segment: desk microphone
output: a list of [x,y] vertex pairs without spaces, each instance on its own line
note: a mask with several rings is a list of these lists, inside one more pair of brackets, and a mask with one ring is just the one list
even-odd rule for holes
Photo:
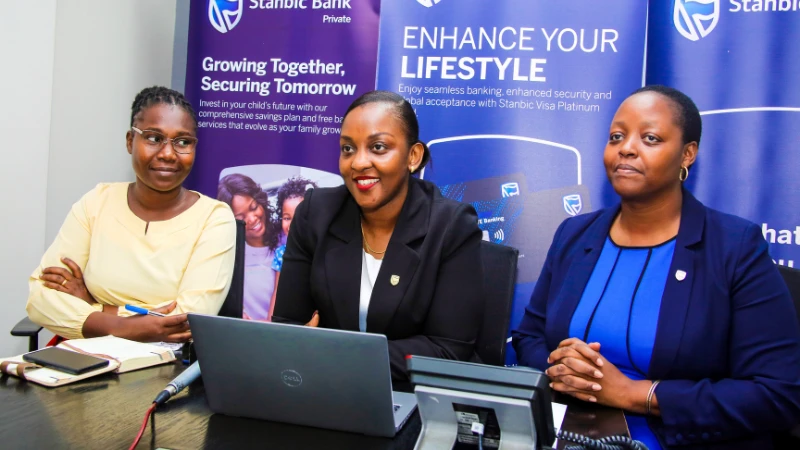
[[166,386],[157,396],[154,401],[155,404],[162,405],[172,397],[181,391],[187,386],[199,378],[201,374],[200,369],[199,362],[196,361]]

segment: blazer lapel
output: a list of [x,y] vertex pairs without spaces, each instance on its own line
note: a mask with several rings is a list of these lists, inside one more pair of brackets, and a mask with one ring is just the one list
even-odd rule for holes
[[360,229],[360,212],[353,198],[348,198],[339,213],[330,225],[329,233],[338,239],[333,239],[325,257],[325,271],[332,308],[336,313],[336,318],[341,329],[345,330],[358,331],[360,295],[360,285],[362,265],[362,247]]
[[705,221],[705,207],[688,192],[684,189],[681,219],[673,256],[662,298],[651,362],[647,376],[654,379],[664,377],[672,365],[677,354],[687,315],[690,308],[691,292],[699,268],[694,245],[702,241]]
[[579,303],[585,288],[601,253],[612,223],[619,211],[619,206],[613,208],[609,208],[598,217],[584,232],[585,244],[582,249],[578,247],[577,251],[583,252],[583,255],[577,257],[566,273],[564,286],[554,302],[556,310],[554,314],[555,318],[552,333],[548,333],[558,341],[571,337],[577,337],[582,338],[582,336],[569,336],[569,330],[572,317]]
[[430,211],[430,204],[424,191],[417,180],[412,178],[409,183],[409,191],[391,238],[371,295],[367,319],[367,331],[382,333],[386,330],[403,300],[420,262],[419,254],[410,244],[424,237],[427,233]]

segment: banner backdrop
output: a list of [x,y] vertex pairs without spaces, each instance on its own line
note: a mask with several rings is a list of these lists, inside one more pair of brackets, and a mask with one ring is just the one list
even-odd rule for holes
[[229,203],[237,217],[247,222],[247,245],[245,279],[245,315],[254,319],[268,319],[282,259],[282,249],[294,209],[308,187],[340,184],[338,165],[338,140],[342,116],[347,107],[357,96],[374,89],[377,53],[379,0],[284,1],[262,0],[193,0],[191,5],[186,83],[186,94],[196,110],[199,122],[199,146],[194,168],[187,184],[191,188]]
[[[609,2],[580,1],[556,2],[458,0],[420,1],[383,1],[382,10],[377,87],[403,94],[415,108],[420,121],[421,136],[430,146],[433,163],[421,175],[439,185],[446,196],[474,204],[485,240],[519,248],[520,256],[511,327],[516,327],[533,290],[555,230],[563,219],[615,201],[607,183],[601,158],[611,120],[621,100],[642,84],[645,44],[646,2],[634,0]],[[507,363],[516,362],[509,345]]]
[[698,198],[710,207],[746,218],[760,225],[775,262],[794,267],[800,260],[800,182],[800,153],[796,150],[800,139],[800,5],[797,0],[764,1],[736,0],[678,0],[669,2],[652,1],[650,9],[647,84],[665,84],[681,90],[693,99],[703,115],[703,134],[697,161],[691,170],[687,185]]

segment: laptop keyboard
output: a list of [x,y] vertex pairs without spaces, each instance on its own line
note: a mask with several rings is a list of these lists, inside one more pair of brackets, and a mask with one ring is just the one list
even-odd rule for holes
[[396,412],[401,408],[401,405],[397,404],[394,404],[393,407],[393,411]]

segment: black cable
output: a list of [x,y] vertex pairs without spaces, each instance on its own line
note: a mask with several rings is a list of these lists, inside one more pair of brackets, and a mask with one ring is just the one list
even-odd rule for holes
[[600,442],[607,444],[611,444],[620,445],[624,448],[628,448],[634,450],[650,450],[640,441],[634,440],[626,436],[618,436],[610,436],[600,439]]
[[625,436],[611,436],[596,440],[583,435],[563,430],[559,430],[557,434],[558,439],[575,443],[579,445],[571,445],[566,447],[566,450],[649,450],[643,443],[634,440]]

